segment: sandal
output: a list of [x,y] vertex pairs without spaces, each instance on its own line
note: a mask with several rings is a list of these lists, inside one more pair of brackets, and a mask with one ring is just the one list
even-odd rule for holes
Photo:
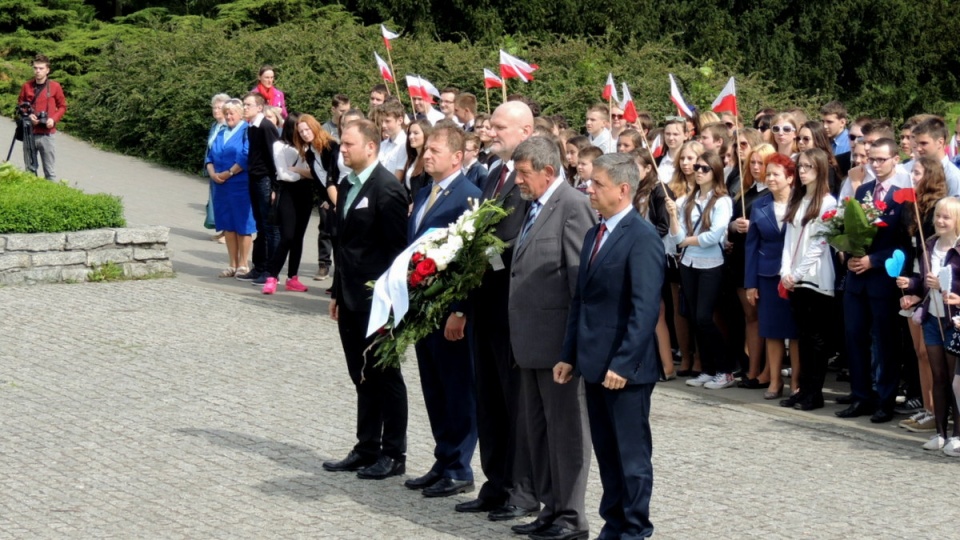
[[222,278],[226,278],[233,277],[237,274],[237,269],[232,267],[229,267],[219,273],[219,277]]

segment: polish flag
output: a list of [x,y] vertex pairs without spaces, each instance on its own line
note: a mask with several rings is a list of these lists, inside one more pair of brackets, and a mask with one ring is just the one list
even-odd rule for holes
[[388,82],[394,82],[394,78],[391,72],[387,63],[374,51],[375,58],[379,68],[381,74],[383,79]]
[[434,102],[431,96],[435,96],[439,98],[440,94],[436,87],[427,80],[417,75],[406,75],[406,83],[408,87],[408,92],[411,97],[418,97],[432,104]]
[[497,76],[494,72],[484,67],[484,85],[486,89],[499,88],[503,86],[503,82],[501,78]]
[[500,49],[500,74],[503,79],[518,78],[524,82],[528,82],[533,79],[532,73],[540,67],[535,64],[530,64],[511,55]]
[[738,117],[738,111],[735,84],[735,79],[731,77],[711,106],[712,111],[717,113],[728,112]]
[[671,72],[669,75],[670,85],[670,99],[676,106],[679,114],[688,118],[693,118],[694,114],[691,107],[686,104],[673,76]]
[[617,92],[614,80],[611,73],[609,73],[602,95],[602,99],[608,101],[612,100],[618,102],[619,102],[619,98]]
[[[621,82],[622,86],[623,101],[620,103],[620,107],[623,111],[623,117],[626,122],[631,124],[637,121],[638,115],[630,92],[625,82]],[[616,94],[613,95],[616,99]]]
[[655,159],[661,157],[663,153],[663,145],[661,135],[657,135],[657,136],[651,144],[650,150],[652,155]]
[[381,23],[381,32],[384,40],[385,46],[387,50],[391,50],[391,40],[399,37],[399,35],[395,33],[390,31]]
[[958,145],[959,147],[957,135],[954,135],[950,140],[946,147],[946,154],[951,160],[957,156],[958,152]]

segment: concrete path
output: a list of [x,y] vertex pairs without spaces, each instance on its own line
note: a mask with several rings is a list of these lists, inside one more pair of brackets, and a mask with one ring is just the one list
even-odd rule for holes
[[[129,222],[170,226],[176,279],[135,282],[0,288],[0,538],[510,538],[509,525],[453,512],[452,505],[470,496],[432,501],[402,487],[402,477],[379,482],[321,471],[321,461],[346,454],[354,441],[355,396],[344,366],[335,324],[327,318],[323,283],[305,295],[282,293],[266,298],[250,285],[214,277],[226,255],[201,226],[207,186],[200,179],[97,150],[63,135],[58,139],[61,174],[86,190],[122,194]],[[814,415],[783,409],[747,390],[693,391],[677,381],[657,386],[652,415],[656,483],[651,511],[658,538],[947,538],[956,534],[956,461],[918,448],[925,439],[892,427],[834,418],[834,403]],[[408,362],[405,372],[410,398],[408,475],[420,475],[432,464],[431,439],[414,362]],[[599,477],[593,464],[587,499],[592,534],[599,532]],[[13,128],[0,120],[0,145]],[[312,276],[314,255],[305,256],[305,267]],[[477,457],[473,468],[483,481]]]

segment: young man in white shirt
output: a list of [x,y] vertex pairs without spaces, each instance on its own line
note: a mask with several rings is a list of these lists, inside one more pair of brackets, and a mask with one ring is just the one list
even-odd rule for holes
[[588,138],[591,144],[600,148],[605,153],[612,153],[616,152],[616,141],[612,136],[608,126],[610,112],[608,107],[603,104],[595,104],[589,108],[587,112],[585,126],[588,134]]
[[912,130],[912,148],[918,157],[928,156],[938,160],[942,163],[944,170],[947,187],[947,196],[960,196],[960,170],[951,162],[946,153],[946,144],[948,131],[942,118],[934,116],[919,122]]
[[475,129],[475,123],[477,104],[477,99],[475,95],[471,93],[461,93],[456,96],[454,107],[454,115],[456,119],[462,126],[465,132],[473,132]]
[[382,133],[384,138],[380,145],[378,159],[382,165],[399,179],[403,179],[404,169],[407,157],[406,152],[406,134],[403,129],[403,123],[404,111],[402,105],[397,101],[389,101],[379,106]]

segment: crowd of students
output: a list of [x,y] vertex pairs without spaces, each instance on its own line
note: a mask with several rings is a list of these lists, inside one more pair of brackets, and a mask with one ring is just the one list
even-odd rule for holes
[[[590,184],[593,160],[606,153],[625,153],[634,157],[643,177],[634,202],[638,211],[658,228],[668,258],[657,332],[663,381],[684,377],[687,385],[719,390],[733,386],[763,391],[763,397],[806,412],[825,407],[824,384],[829,369],[839,370],[838,380],[850,380],[851,394],[837,398],[837,417],[869,416],[873,423],[891,422],[896,414],[910,415],[899,426],[933,435],[922,447],[960,458],[960,423],[957,419],[960,372],[954,354],[960,346],[952,315],[960,300],[960,171],[950,157],[956,144],[941,117],[919,114],[896,127],[885,118],[851,118],[841,102],[827,103],[812,120],[801,109],[758,111],[749,127],[729,113],[700,112],[693,117],[667,116],[659,124],[645,111],[630,125],[619,109],[597,103],[585,112],[585,135],[574,131],[564,117],[543,115],[538,104],[522,96],[509,97],[527,103],[536,116],[534,131],[555,141],[565,159],[564,180],[583,192]],[[414,115],[382,84],[371,90],[366,114],[340,93],[332,98],[329,121],[321,125],[314,116],[287,111],[283,93],[274,87],[274,69],[264,65],[257,86],[240,101],[220,94],[212,102],[215,120],[208,139],[207,172],[211,179],[211,199],[218,230],[223,230],[231,265],[219,275],[262,283],[265,295],[275,293],[283,266],[287,264],[286,290],[307,291],[298,278],[302,246],[312,208],[320,208],[318,280],[326,278],[333,260],[330,238],[336,234],[336,185],[348,175],[338,144],[339,129],[351,119],[368,118],[383,129],[379,160],[412,195],[431,181],[424,170],[424,141],[438,124],[459,126],[466,132],[463,173],[480,188],[499,158],[489,150],[493,134],[489,116],[477,112],[477,97],[449,86],[440,92],[439,110],[423,99],[413,98]],[[885,202],[877,235],[864,258],[838,252],[827,243],[823,214],[842,208],[849,198]],[[890,277],[883,266],[896,249],[907,254],[900,277]],[[914,188],[918,204],[897,202],[897,190]],[[953,281],[938,278],[949,267]],[[940,291],[941,283],[952,283],[950,291]],[[253,267],[246,263],[252,243]]]

